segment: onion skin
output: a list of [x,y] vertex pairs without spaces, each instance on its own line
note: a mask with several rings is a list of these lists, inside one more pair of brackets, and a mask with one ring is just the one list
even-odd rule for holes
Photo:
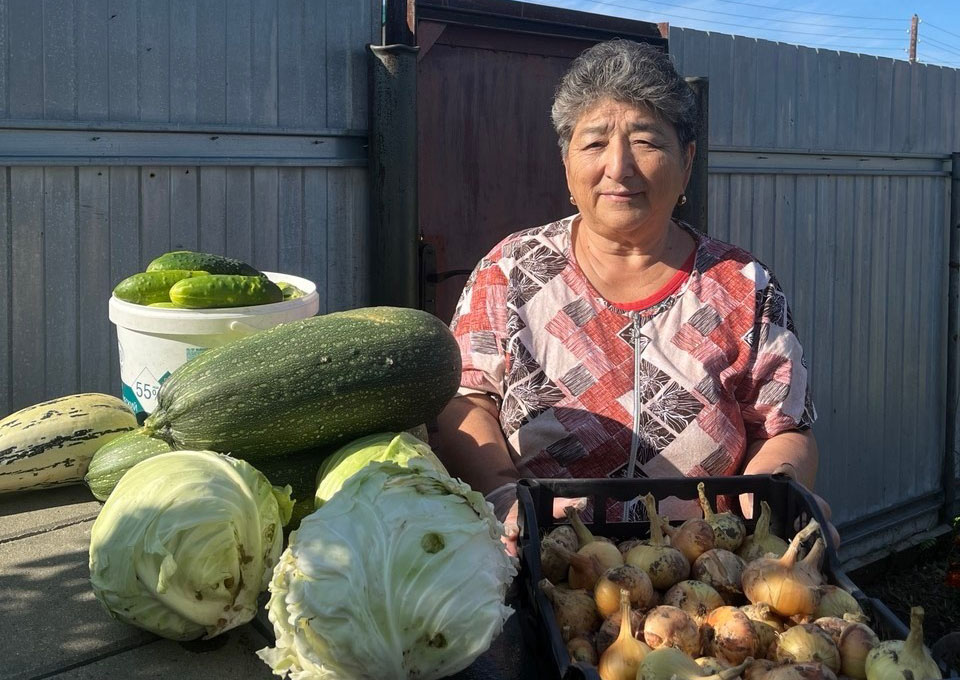
[[649,576],[654,588],[664,590],[689,576],[690,566],[683,554],[675,548],[665,545],[662,533],[660,517],[656,513],[655,502],[652,494],[647,494],[643,499],[650,521],[651,535],[649,544],[641,544],[630,549],[626,555],[625,561],[644,570]]
[[829,668],[819,663],[800,663],[774,667],[761,676],[759,680],[837,680],[836,674]]
[[730,606],[723,606],[711,611],[705,623],[712,628],[714,632],[711,650],[715,656],[724,659],[732,664],[742,663],[747,657],[756,657],[759,643],[752,621],[738,608]]
[[868,619],[856,599],[850,594],[838,586],[824,585],[821,588],[821,598],[817,608],[813,614],[815,618],[834,617],[851,621],[866,623]]
[[629,592],[623,588],[620,592],[621,627],[618,637],[603,653],[600,657],[598,665],[598,674],[602,680],[635,680],[640,664],[651,650],[645,643],[635,638],[631,628],[630,605]]
[[574,552],[579,549],[580,545],[576,533],[571,525],[564,524],[557,526],[549,532],[545,538],[553,540],[562,545],[569,550]]
[[661,605],[648,612],[644,624],[644,640],[653,649],[664,647],[673,647],[682,651],[690,657],[699,656],[701,645],[699,628],[693,619],[684,612],[678,608],[667,605]]
[[715,589],[728,603],[732,603],[737,597],[744,593],[741,586],[744,570],[746,565],[740,557],[725,549],[715,548],[704,553],[697,559],[692,568],[692,574],[695,579],[706,583]]
[[778,634],[774,628],[765,622],[750,619],[758,640],[757,652],[756,656],[762,658],[769,658],[770,651],[776,643]]
[[695,662],[702,668],[705,675],[709,675],[716,674],[731,667],[730,664],[716,657],[703,656],[695,659]]
[[710,680],[731,680],[739,676],[753,662],[750,658],[742,664],[725,669],[713,675],[708,676],[698,663],[678,649],[663,647],[649,653],[644,660],[636,676],[637,680],[692,680],[696,678],[710,678]]
[[663,596],[663,604],[679,608],[692,617],[697,624],[703,625],[709,612],[724,605],[724,600],[713,587],[700,581],[692,580],[685,580],[673,585]]
[[807,555],[797,562],[797,568],[804,570],[817,585],[822,585],[825,581],[821,568],[822,563],[825,553],[825,543],[822,538],[818,538]]
[[678,528],[665,524],[662,529],[670,538],[670,545],[680,551],[691,565],[702,553],[715,547],[715,540],[713,528],[709,523],[702,519],[693,518],[687,520]]
[[865,680],[867,676],[865,668],[866,658],[871,650],[880,644],[878,636],[865,624],[857,622],[852,622],[844,628],[840,635],[838,644],[841,660],[841,674],[859,680]]
[[842,631],[852,622],[835,617],[821,617],[814,620],[813,623],[829,635],[835,644],[839,645],[839,641]]
[[750,604],[742,606],[741,609],[751,620],[764,623],[771,627],[775,632],[779,633],[786,629],[786,625],[782,618],[773,612],[767,604],[762,603]]
[[771,554],[780,557],[786,552],[788,545],[783,539],[769,532],[769,524],[771,512],[769,504],[765,501],[761,501],[761,513],[759,517],[753,534],[747,537],[736,553],[746,562]]
[[566,579],[569,563],[567,559],[554,549],[555,544],[561,546],[570,552],[574,552],[579,549],[579,543],[573,528],[569,525],[560,525],[548,533],[541,542],[541,574],[555,584],[559,583]]
[[571,638],[590,634],[600,626],[601,619],[598,613],[592,596],[584,590],[574,590],[559,588],[546,579],[541,579],[539,586],[553,606],[554,613],[559,629]]
[[594,586],[594,596],[598,611],[605,618],[620,610],[620,590],[624,589],[628,591],[632,608],[648,609],[653,599],[654,588],[647,573],[638,567],[629,564],[625,564],[605,570]]
[[798,664],[815,662],[822,664],[835,673],[839,672],[841,663],[839,650],[828,634],[814,624],[802,624],[793,627],[781,634],[777,646],[777,660],[783,663]]
[[583,636],[570,639],[567,643],[567,651],[573,661],[587,663],[593,665],[597,665],[598,659],[598,654],[592,642]]
[[777,667],[777,663],[768,659],[756,659],[743,671],[742,676],[743,680],[762,680],[771,669]]
[[[621,615],[619,609],[616,613],[605,619],[594,637],[594,644],[598,655],[601,655],[613,642],[618,637],[621,626]],[[645,613],[631,608],[631,630],[635,638],[642,641],[643,639],[643,626],[645,618]]]
[[867,680],[938,680],[942,679],[942,674],[923,643],[923,633],[922,624],[924,613],[922,607],[912,607],[910,631],[906,641],[890,640],[881,643],[869,652],[866,659],[865,666]]
[[718,514],[714,512],[706,496],[704,482],[699,482],[698,487],[698,493],[701,507],[704,513],[704,519],[712,528],[714,532],[714,547],[730,551],[736,551],[742,544],[746,536],[746,529],[742,519],[728,512]]
[[638,539],[628,539],[619,543],[617,546],[621,553],[624,557],[634,546],[645,544],[645,542]]
[[591,543],[598,542],[614,545],[611,538],[600,536],[594,536],[584,524],[577,508],[573,506],[567,506],[564,511],[577,537],[579,544],[577,550]]
[[811,533],[817,530],[820,526],[812,519],[805,529],[798,533],[791,542],[786,553],[779,558],[760,558],[746,565],[742,575],[743,592],[752,603],[766,603],[773,611],[782,616],[809,615],[815,611],[820,601],[819,577],[815,578],[804,568],[797,563],[797,555],[801,542]]

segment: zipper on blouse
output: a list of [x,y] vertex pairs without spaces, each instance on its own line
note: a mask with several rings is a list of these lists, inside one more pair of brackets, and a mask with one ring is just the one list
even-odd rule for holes
[[[632,331],[634,343],[634,400],[631,444],[626,477],[631,480],[634,476],[639,445],[640,405],[640,368],[641,364],[640,321],[640,315],[634,311],[632,315]],[[633,499],[623,503],[623,521],[627,521],[630,513],[637,500]]]

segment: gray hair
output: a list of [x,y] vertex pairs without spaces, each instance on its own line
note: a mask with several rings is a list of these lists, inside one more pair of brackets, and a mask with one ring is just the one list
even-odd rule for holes
[[555,94],[551,115],[563,157],[566,158],[574,128],[581,115],[603,99],[612,99],[623,103],[646,106],[656,114],[672,124],[675,129],[682,149],[696,138],[697,107],[695,94],[676,71],[668,55],[653,46],[622,39],[614,39],[596,45],[586,50],[575,59],[561,81]]

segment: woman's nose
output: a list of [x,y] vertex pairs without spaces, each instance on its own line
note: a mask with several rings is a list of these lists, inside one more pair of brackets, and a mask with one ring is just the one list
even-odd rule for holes
[[625,178],[633,176],[637,173],[637,169],[635,161],[631,152],[629,141],[625,141],[621,143],[612,143],[607,145],[606,164],[605,174],[611,179],[616,181],[620,181]]

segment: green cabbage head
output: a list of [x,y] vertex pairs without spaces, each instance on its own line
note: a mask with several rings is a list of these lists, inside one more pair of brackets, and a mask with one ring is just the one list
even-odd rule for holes
[[387,432],[369,435],[350,442],[325,458],[317,474],[317,488],[315,496],[315,505],[318,509],[341,488],[346,480],[370,463],[376,461],[390,461],[406,467],[411,459],[418,458],[446,475],[447,470],[428,444],[407,432],[396,433]]
[[445,677],[467,667],[487,649],[513,610],[504,604],[505,593],[516,572],[515,560],[507,555],[500,540],[504,531],[481,494],[416,459],[406,468],[392,462],[372,462],[346,481],[341,491],[303,521],[274,570],[267,613],[276,633],[276,646],[257,653],[278,675],[296,679],[429,679]]
[[256,614],[258,594],[265,590],[282,549],[282,524],[291,511],[290,489],[276,490],[263,475],[246,462],[208,451],[176,451],[147,458],[126,472],[102,508],[92,528],[89,556],[91,581],[96,597],[114,617],[175,641],[211,637],[251,620]]

